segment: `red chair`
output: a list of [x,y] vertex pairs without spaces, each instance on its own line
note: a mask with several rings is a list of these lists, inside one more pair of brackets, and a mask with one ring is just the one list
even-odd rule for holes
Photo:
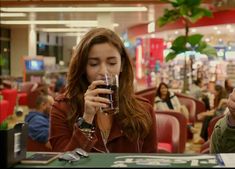
[[196,105],[194,101],[191,99],[180,97],[179,96],[179,100],[181,104],[186,106],[189,111],[189,122],[193,124],[194,124],[195,120],[196,109]]
[[1,93],[2,93],[3,97],[3,99],[8,101],[9,102],[8,115],[8,116],[13,114],[15,106],[16,106],[17,92],[17,90],[15,89],[3,89]]
[[196,108],[195,117],[194,117],[196,122],[197,121],[198,121],[197,117],[196,117],[198,113],[205,112],[206,111],[206,107],[204,103],[205,102],[203,102],[192,97],[181,93],[175,93],[175,95],[179,98],[187,98],[193,100],[196,104]]
[[154,101],[156,93],[156,87],[150,87],[152,88],[148,88],[137,92],[135,94],[142,97],[147,99],[147,101],[148,99],[153,106],[154,102]]
[[37,141],[33,140],[32,139],[32,138],[28,136],[27,145],[27,151],[37,151],[37,152],[39,151],[43,152],[47,152],[51,151],[51,147],[50,149],[45,143],[41,143]]
[[213,118],[212,119],[209,123],[208,128],[208,139],[202,146],[200,150],[200,153],[207,154],[209,153],[210,139],[211,136],[214,128],[218,120],[219,120],[224,117],[224,114],[221,115],[217,116],[216,116]]
[[179,153],[184,153],[187,140],[187,120],[185,116],[181,113],[176,111],[172,111],[171,110],[167,111],[155,111],[155,112],[157,115],[158,118],[158,115],[164,114],[165,115],[169,115],[175,117],[178,121],[180,125],[179,128],[180,126],[180,134],[179,149]]
[[156,114],[157,126],[158,147],[158,152],[161,153],[179,153],[180,135],[180,125],[177,119],[173,116],[166,114]]
[[0,103],[0,125],[8,116],[8,115],[9,109],[8,111],[9,106],[9,102],[5,100],[1,100]]
[[23,92],[19,92],[18,94],[17,92],[18,103],[19,105],[23,105],[28,106],[28,94]]

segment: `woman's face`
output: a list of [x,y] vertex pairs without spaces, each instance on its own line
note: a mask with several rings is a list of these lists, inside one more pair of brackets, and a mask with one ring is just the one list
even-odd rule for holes
[[160,90],[161,95],[165,95],[163,96],[167,95],[168,89],[165,85],[162,85],[160,89]]
[[104,43],[100,44],[97,44],[92,47],[88,55],[88,61],[86,67],[86,71],[88,80],[90,83],[95,80],[103,78],[105,73],[114,74],[115,74],[119,75],[121,70],[121,56],[117,49],[113,46],[108,43]]

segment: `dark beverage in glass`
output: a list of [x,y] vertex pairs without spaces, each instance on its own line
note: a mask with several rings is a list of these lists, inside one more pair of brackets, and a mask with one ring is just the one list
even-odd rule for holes
[[99,94],[100,97],[102,97],[106,98],[110,100],[110,103],[108,107],[104,107],[100,109],[106,114],[110,115],[115,114],[119,112],[119,102],[118,85],[114,84],[111,85],[100,85],[96,87],[98,88],[102,88],[109,89],[113,91],[111,94]]

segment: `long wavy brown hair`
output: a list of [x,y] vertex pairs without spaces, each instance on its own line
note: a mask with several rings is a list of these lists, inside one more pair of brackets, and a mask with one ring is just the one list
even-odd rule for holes
[[134,89],[133,84],[134,76],[132,67],[130,59],[126,50],[119,36],[112,31],[108,29],[104,28],[96,28],[89,31],[83,38],[78,45],[71,60],[67,78],[67,84],[65,94],[69,101],[73,110],[68,117],[69,123],[72,124],[77,116],[82,115],[84,108],[84,95],[89,85],[86,72],[86,67],[87,65],[89,52],[92,47],[97,44],[108,43],[112,45],[120,52],[121,58],[122,71],[119,76],[119,106],[119,113],[114,116],[116,117],[121,124],[124,132],[128,137],[134,139],[134,138],[145,137],[148,133],[152,124],[152,119],[150,113],[147,112],[145,102],[136,99],[134,93]]

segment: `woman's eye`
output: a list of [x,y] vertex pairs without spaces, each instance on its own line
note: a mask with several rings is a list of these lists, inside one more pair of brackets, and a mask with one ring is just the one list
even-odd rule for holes
[[108,64],[112,65],[116,65],[118,63],[114,62],[111,62]]
[[89,65],[93,67],[98,65],[98,63],[89,63]]

